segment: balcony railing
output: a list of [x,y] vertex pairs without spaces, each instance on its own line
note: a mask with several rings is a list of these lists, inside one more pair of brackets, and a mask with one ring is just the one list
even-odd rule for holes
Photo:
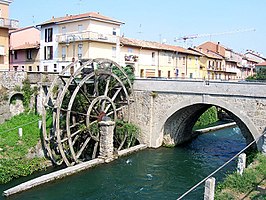
[[0,27],[11,29],[15,29],[19,28],[19,21],[17,20],[2,18],[0,18]]
[[67,43],[79,41],[84,41],[88,40],[95,41],[111,43],[117,43],[118,37],[113,35],[103,34],[95,32],[87,31],[86,32],[74,33],[70,33],[57,35],[57,41],[60,43]]
[[134,55],[125,55],[124,59],[125,57],[125,62],[132,63],[138,62],[138,56]]

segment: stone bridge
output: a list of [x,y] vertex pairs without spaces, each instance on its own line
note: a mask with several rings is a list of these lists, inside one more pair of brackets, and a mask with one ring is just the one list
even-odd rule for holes
[[148,146],[156,148],[162,145],[164,141],[169,144],[179,144],[192,138],[192,128],[198,119],[209,107],[214,106],[220,107],[232,117],[239,127],[247,142],[256,140],[258,149],[262,149],[263,137],[260,137],[266,132],[266,83],[236,82],[216,82],[181,80],[172,80],[136,79],[134,85],[135,97],[133,121],[140,126],[142,133],[140,137],[141,142],[148,144]]

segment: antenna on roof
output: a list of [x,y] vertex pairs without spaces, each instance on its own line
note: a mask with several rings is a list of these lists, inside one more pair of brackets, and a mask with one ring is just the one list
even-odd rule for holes
[[141,34],[142,34],[141,27],[142,29],[142,25],[140,23],[139,27],[139,31],[136,33]]
[[34,26],[35,24],[35,18],[34,20],[35,16],[33,14],[32,18],[32,22]]

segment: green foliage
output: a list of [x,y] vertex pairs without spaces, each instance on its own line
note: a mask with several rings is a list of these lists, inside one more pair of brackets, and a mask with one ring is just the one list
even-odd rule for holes
[[28,111],[30,107],[28,106],[30,106],[30,102],[32,95],[37,95],[38,89],[37,87],[31,88],[31,85],[29,79],[25,79],[23,82],[22,90],[23,94],[23,104],[26,111]]
[[[0,155],[0,184],[6,183],[14,178],[21,176],[25,176],[31,174],[31,173],[44,167],[41,164],[43,159],[37,158],[31,159],[27,159],[26,156],[29,148],[36,146],[36,145],[40,138],[40,131],[38,127],[38,122],[39,116],[31,113],[27,114],[22,114],[15,116],[11,119],[0,125],[0,150],[1,148]],[[13,130],[7,131],[14,128],[30,122],[35,122],[30,124],[23,126],[23,135],[20,139],[18,135],[18,130],[17,128]]]
[[256,80],[266,80],[266,68],[261,68],[255,75],[247,77],[246,80],[251,80],[249,81]]
[[[127,89],[129,86],[127,80],[123,77],[125,77],[123,73],[118,69],[120,68],[114,67],[112,70],[112,72],[120,78],[123,82],[123,83]],[[132,85],[135,79],[134,73],[131,66],[125,66],[127,67],[123,67],[124,72],[125,72],[129,79]]]
[[215,106],[212,106],[212,107],[208,109],[208,110],[203,113],[197,121],[193,128],[194,129],[198,129],[203,128],[213,123],[218,121],[219,120],[217,114],[217,110]]
[[[226,197],[232,196],[233,197],[235,193],[236,194],[241,194],[239,193],[245,194],[245,195],[250,193],[254,190],[255,190],[256,186],[261,183],[261,181],[265,179],[266,177],[266,156],[261,154],[257,154],[255,160],[251,166],[251,167],[245,169],[243,174],[242,175],[242,176],[236,173],[231,174],[227,176],[223,183],[219,184],[218,184],[215,196],[215,199],[221,200],[226,199]],[[238,198],[227,198],[230,199],[236,199]],[[257,195],[260,196],[262,195]]]
[[123,148],[128,148],[132,146],[136,145],[137,141],[137,136],[139,135],[140,131],[139,127],[131,123],[120,120],[117,120],[116,122],[115,133],[114,131],[115,142],[114,146],[119,150]]

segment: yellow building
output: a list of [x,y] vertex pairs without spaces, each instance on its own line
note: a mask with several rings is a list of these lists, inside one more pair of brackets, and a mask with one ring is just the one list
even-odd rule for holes
[[133,68],[136,77],[153,77],[176,78],[200,78],[200,69],[199,60],[200,54],[196,52],[185,49],[181,47],[166,44],[162,44],[157,42],[146,41],[121,37],[120,40],[121,51],[120,54],[120,64],[124,66],[129,65]]
[[50,20],[40,24],[41,28],[40,55],[41,67],[41,71],[55,72],[59,72],[70,63],[75,60],[86,60],[86,59],[103,57],[118,61],[118,59],[120,48],[119,42],[120,30],[120,26],[125,23],[120,21],[107,17],[95,12],[91,12],[89,13],[74,15],[67,15],[63,17],[56,18],[54,17]]
[[15,29],[18,28],[18,21],[16,20],[9,19],[9,4],[13,2],[10,0],[0,0],[0,70],[9,70],[9,30]]

